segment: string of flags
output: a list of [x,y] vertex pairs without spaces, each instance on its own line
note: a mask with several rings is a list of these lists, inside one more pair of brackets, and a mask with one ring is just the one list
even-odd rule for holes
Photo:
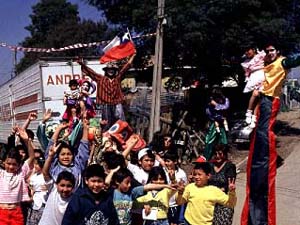
[[[0,47],[4,47],[8,48],[13,51],[33,52],[49,53],[54,52],[59,52],[74,49],[90,47],[104,45],[110,42],[111,41],[102,41],[98,42],[84,43],[79,43],[63,47],[59,48],[44,48],[26,47],[10,45],[6,43],[2,42],[0,42]],[[151,34],[138,35],[134,37],[131,38],[133,39],[137,39],[150,37],[156,35],[156,33],[149,33]]]

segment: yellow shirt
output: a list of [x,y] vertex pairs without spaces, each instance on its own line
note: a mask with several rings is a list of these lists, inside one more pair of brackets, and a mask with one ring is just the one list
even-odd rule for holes
[[212,224],[214,208],[216,203],[230,207],[234,207],[236,203],[236,196],[235,192],[229,192],[228,196],[222,190],[217,187],[209,185],[202,187],[197,187],[193,182],[185,187],[184,192],[181,199],[179,195],[176,195],[177,202],[179,205],[187,203],[186,211],[184,215],[186,220],[192,225],[210,225]]
[[263,89],[262,93],[265,95],[278,98],[280,97],[282,90],[282,86],[287,74],[287,71],[283,68],[282,63],[282,59],[283,61],[284,57],[280,56],[275,61],[268,65],[264,67],[265,76],[265,80]]
[[163,190],[156,192],[158,191],[148,191],[147,194],[138,198],[137,197],[137,202],[142,203],[150,204],[151,208],[156,209],[158,210],[157,215],[157,219],[167,219],[167,214],[169,206],[169,201],[172,195],[174,195],[176,191],[166,188],[163,189]]

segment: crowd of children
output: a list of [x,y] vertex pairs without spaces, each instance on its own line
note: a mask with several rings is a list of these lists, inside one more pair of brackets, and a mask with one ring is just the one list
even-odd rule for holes
[[[42,149],[38,149],[34,140],[35,134],[28,128],[31,122],[37,119],[36,113],[30,113],[22,128],[18,126],[13,127],[6,148],[6,153],[0,169],[0,225],[16,224],[21,225],[61,225],[84,225],[100,224],[105,225],[143,225],[212,224],[214,207],[217,204],[234,207],[236,201],[234,177],[229,177],[227,192],[209,183],[213,167],[210,163],[199,159],[192,170],[190,180],[180,165],[177,152],[171,136],[161,136],[157,143],[153,142],[147,145],[139,135],[133,134],[132,130],[127,123],[116,119],[122,119],[122,109],[118,108],[119,102],[106,102],[107,98],[98,89],[97,96],[97,103],[107,108],[102,117],[97,117],[96,107],[89,95],[95,91],[95,86],[88,80],[71,80],[69,85],[70,89],[65,92],[64,103],[66,107],[61,123],[47,132],[47,123],[51,118],[51,109],[47,110],[37,128],[37,139]],[[112,65],[105,69],[106,73],[110,74],[108,78],[97,78],[97,74],[79,61],[83,70],[96,80],[98,85],[120,82],[119,78],[127,69],[133,58],[132,56],[119,73]],[[219,100],[226,104],[227,99],[211,99],[212,106],[211,110],[223,110],[218,108]],[[221,119],[225,123],[226,118],[224,113]],[[119,98],[122,94],[113,92]],[[113,91],[113,85],[107,88]],[[224,98],[216,93],[217,97]],[[113,126],[112,121],[118,124]]]

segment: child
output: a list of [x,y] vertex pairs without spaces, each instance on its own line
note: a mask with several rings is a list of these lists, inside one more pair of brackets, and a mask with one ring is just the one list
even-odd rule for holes
[[[145,224],[150,225],[163,225],[168,224],[168,215],[169,203],[170,199],[176,192],[176,190],[165,188],[158,191],[156,190],[148,191],[146,195],[137,198],[137,202],[144,204],[144,210],[143,217],[145,221]],[[148,183],[157,184],[167,184],[167,180],[165,172],[162,167],[153,167],[149,174]]]
[[78,112],[79,101],[80,93],[78,86],[78,81],[75,79],[73,79],[69,81],[69,87],[70,89],[64,92],[64,97],[63,102],[67,107],[63,115],[62,119],[67,121],[71,124],[70,125],[71,130],[73,126],[73,120],[79,117]]
[[[165,169],[167,177],[168,183],[170,184],[174,184],[180,182],[184,182],[186,185],[187,181],[187,176],[185,172],[178,166],[178,157],[175,153],[171,153],[167,152],[164,156],[165,165]],[[175,198],[173,195],[169,203],[168,220],[170,224],[170,225],[174,225],[179,224],[179,218],[181,207],[176,204]]]
[[[55,184],[55,185],[52,189],[45,206],[39,225],[61,225],[62,220],[66,209],[70,201],[75,185],[75,178],[73,174],[67,171],[62,171],[62,172],[58,174]],[[46,173],[49,175],[46,175],[45,180],[49,181],[50,179],[49,173]],[[46,162],[49,161],[47,158]]]
[[32,141],[28,136],[24,129],[18,127],[17,132],[25,143],[27,147],[29,155],[29,158],[23,163],[20,155],[18,151],[14,149],[9,150],[5,158],[4,163],[4,169],[0,168],[0,224],[3,225],[9,224],[24,225],[24,219],[21,207],[21,202],[30,200],[28,193],[27,186],[25,180],[28,175],[30,171],[34,157],[34,150],[33,146]]
[[[55,155],[50,157],[53,157],[53,162],[52,160],[50,171],[50,175],[55,182],[59,173],[65,170],[71,172],[75,176],[76,182],[75,189],[79,186],[81,179],[81,174],[85,167],[87,163],[89,156],[88,128],[88,122],[84,117],[83,122],[83,133],[82,138],[80,144],[78,148],[77,154],[74,154],[71,148],[68,144],[64,142],[60,142],[59,147],[54,149],[57,151]],[[60,124],[55,131],[52,138],[49,142],[47,149],[45,153],[45,158],[49,157],[48,156],[48,152],[52,145],[57,142],[58,137],[60,132],[68,126],[68,124]]]
[[246,114],[246,121],[245,119],[246,124],[248,124],[250,128],[254,128],[256,124],[256,115],[259,92],[262,91],[263,85],[264,79],[265,81],[265,76],[263,68],[264,68],[264,59],[266,55],[264,51],[258,51],[255,47],[251,46],[247,48],[246,47],[245,55],[247,59],[242,63],[241,64],[245,72],[246,80],[247,82],[243,92],[245,93],[252,92],[252,94],[248,104],[248,108]]
[[211,225],[213,220],[213,216],[214,208],[217,203],[223,205],[230,207],[234,207],[236,203],[236,199],[234,179],[230,179],[228,187],[229,189],[228,195],[223,192],[222,190],[217,187],[209,185],[208,184],[211,174],[211,165],[207,162],[203,162],[201,163],[196,163],[193,170],[193,177],[194,183],[190,183],[184,188],[183,183],[180,183],[176,197],[177,204],[181,205],[187,203],[187,205],[184,216],[187,223],[192,225],[205,224]]
[[86,110],[88,119],[95,117],[96,114],[94,108],[94,102],[92,98],[89,96],[92,94],[96,91],[96,87],[94,83],[85,79],[83,80],[79,80],[80,90],[80,97],[79,101],[80,107],[82,112]]
[[[115,170],[110,170],[114,173],[112,178],[117,188],[113,191],[113,199],[114,205],[117,211],[120,225],[131,225],[131,218],[130,214],[133,202],[137,197],[144,195],[144,192],[149,190],[165,188],[170,188],[170,186],[165,184],[147,184],[143,186],[138,186],[132,189],[131,188],[131,184],[133,176],[131,172],[125,168],[117,171]],[[109,184],[109,179],[105,181]]]
[[31,195],[33,200],[31,208],[29,210],[26,224],[29,225],[36,225],[40,221],[45,205],[48,195],[48,190],[47,186],[50,184],[47,184],[42,173],[42,169],[44,165],[45,161],[44,157],[36,157],[34,160],[34,174],[31,175],[29,179],[29,184]]
[[117,213],[113,204],[112,196],[104,191],[105,187],[105,174],[103,168],[98,164],[92,164],[87,167],[84,174],[84,179],[86,186],[77,190],[74,194],[66,210],[65,214],[63,218],[62,225],[64,225],[99,224],[115,225],[119,224],[118,220]]
[[210,120],[214,122],[215,128],[218,133],[220,133],[220,124],[223,124],[225,131],[229,131],[228,124],[226,117],[226,114],[229,107],[229,99],[224,96],[221,89],[216,87],[212,91],[212,93],[210,101],[208,107],[206,111],[208,116]]

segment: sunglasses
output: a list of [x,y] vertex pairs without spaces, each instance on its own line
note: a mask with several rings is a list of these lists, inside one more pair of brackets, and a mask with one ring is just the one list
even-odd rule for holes
[[267,49],[264,51],[268,54],[269,53],[273,53],[277,50],[273,48],[274,49]]

